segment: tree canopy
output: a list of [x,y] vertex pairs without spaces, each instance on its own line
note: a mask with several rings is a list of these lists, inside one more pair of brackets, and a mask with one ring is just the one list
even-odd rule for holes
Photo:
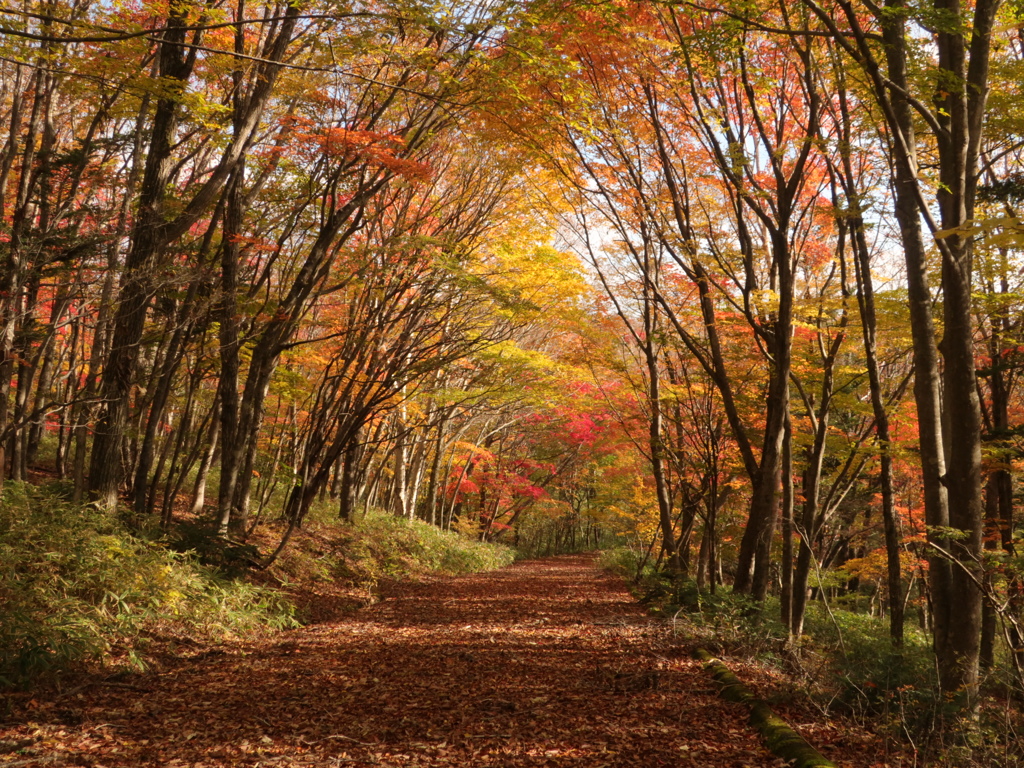
[[45,2],[0,9],[0,486],[55,476],[68,497],[165,531],[199,520],[212,538],[243,543],[263,529],[276,541],[252,563],[267,569],[314,514],[350,522],[375,510],[537,553],[619,546],[704,593],[728,589],[778,613],[797,646],[810,603],[851,604],[886,619],[893,649],[912,631],[928,633],[942,694],[974,708],[985,672],[1000,666],[1024,684],[1024,599],[1020,558],[1022,248],[1024,13],[1019,3],[885,0],[716,0],[712,3],[374,0]]

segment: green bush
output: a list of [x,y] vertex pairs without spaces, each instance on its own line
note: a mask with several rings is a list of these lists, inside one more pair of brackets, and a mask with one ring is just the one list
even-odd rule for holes
[[[655,571],[649,563],[634,584],[634,595],[653,614],[662,616],[670,621],[674,633],[686,637],[692,644],[704,647],[716,653],[751,657],[774,657],[786,645],[787,633],[779,618],[778,600],[774,599],[759,603],[748,596],[735,594],[729,587],[721,587],[713,593],[699,590],[694,580],[664,571]],[[601,561],[604,566],[624,575],[636,575],[640,560],[632,550],[624,548],[603,552]]]
[[356,523],[343,550],[344,558],[350,569],[363,572],[368,580],[375,581],[381,578],[401,578],[429,573],[456,575],[499,568],[512,562],[515,554],[511,548],[501,545],[469,539],[453,532],[448,532],[426,523],[383,514],[368,515]]
[[228,575],[239,576],[261,560],[259,549],[254,545],[226,539],[218,535],[217,526],[214,522],[200,520],[198,521],[183,521],[177,524],[170,536],[169,545],[175,551],[189,554],[202,564],[216,568],[218,572]]
[[300,583],[332,581],[355,587],[372,595],[381,581],[414,578],[428,574],[457,575],[499,568],[513,561],[516,552],[507,546],[475,540],[458,533],[445,531],[424,522],[404,519],[381,513],[372,513],[349,525],[314,518],[304,526],[303,536],[285,551],[274,567],[275,574],[289,582]]
[[651,558],[645,558],[642,552],[635,548],[624,546],[602,550],[599,560],[600,566],[628,580],[638,581],[650,578],[654,576],[653,566],[654,562]]
[[0,687],[15,687],[88,661],[104,661],[116,645],[126,645],[131,652],[143,632],[162,630],[214,637],[267,626],[280,627],[294,624],[290,605],[274,591],[225,578],[186,555],[172,553],[165,546],[131,535],[115,517],[87,507],[73,505],[46,491],[21,484],[7,484],[0,500],[0,681]]
[[805,618],[805,637],[803,647],[807,654],[825,655],[833,684],[827,695],[854,711],[865,711],[877,714],[896,710],[928,717],[937,703],[934,659],[929,640],[921,632],[910,626],[905,626],[903,647],[898,649],[893,648],[888,633],[888,619],[834,609],[831,616],[822,604],[813,601],[808,606]]

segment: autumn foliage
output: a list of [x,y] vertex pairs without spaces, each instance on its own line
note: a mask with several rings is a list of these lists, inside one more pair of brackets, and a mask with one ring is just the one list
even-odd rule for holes
[[914,646],[934,652],[936,697],[975,713],[993,691],[1020,690],[1024,669],[1017,477],[1021,468],[1020,191],[1020,9],[1012,4],[766,2],[738,3],[558,2],[172,3],[32,3],[0,12],[0,489],[22,499],[26,483],[55,482],[62,504],[88,504],[168,543],[189,529],[197,552],[239,547],[246,569],[273,573],[311,529],[349,526],[380,513],[537,555],[617,548],[637,579],[661,572],[668,596],[733,594],[780,620],[783,647],[798,655],[821,610],[867,616],[897,655]]

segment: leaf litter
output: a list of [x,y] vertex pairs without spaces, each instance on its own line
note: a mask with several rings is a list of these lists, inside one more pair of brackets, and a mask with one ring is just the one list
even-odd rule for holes
[[706,766],[752,768],[783,765],[763,748],[746,723],[744,708],[721,700],[699,665],[669,638],[663,626],[637,606],[619,579],[596,568],[592,556],[566,556],[519,563],[496,572],[393,584],[382,601],[340,619],[281,633],[258,642],[234,642],[203,651],[181,646],[150,671],[121,681],[96,676],[75,688],[15,702],[0,729],[0,766],[59,765],[117,768],[132,766],[211,768],[218,766],[469,766],[488,768],[528,766]]

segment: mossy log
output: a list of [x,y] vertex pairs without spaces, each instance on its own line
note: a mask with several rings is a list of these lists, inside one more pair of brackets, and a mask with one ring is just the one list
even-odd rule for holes
[[836,764],[827,759],[811,746],[794,730],[775,714],[763,700],[758,699],[726,665],[703,649],[697,649],[694,655],[705,663],[705,667],[720,686],[720,694],[727,700],[745,704],[750,714],[750,722],[761,736],[770,751],[796,768],[837,768]]

